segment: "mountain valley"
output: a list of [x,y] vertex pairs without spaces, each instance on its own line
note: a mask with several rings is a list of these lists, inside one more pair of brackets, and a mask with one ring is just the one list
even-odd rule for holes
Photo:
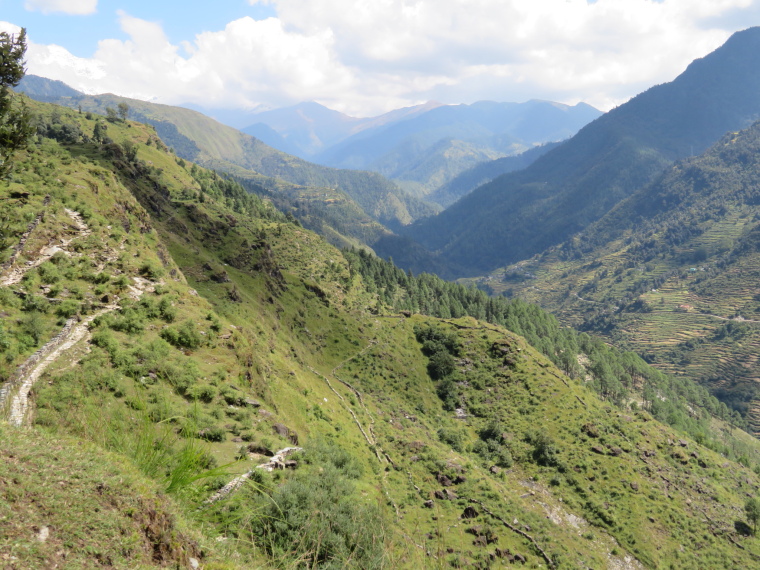
[[[572,133],[560,119],[576,109],[587,123],[595,109],[534,101],[524,104],[544,120],[545,139],[501,137],[502,151],[517,143],[527,153],[499,157],[472,141],[499,138],[447,113],[502,112],[509,104],[410,107],[363,125],[306,105],[299,110],[324,114],[320,141],[334,143],[330,167],[306,161],[191,110],[109,95],[85,95],[57,82],[30,76],[7,99],[21,130],[29,129],[28,141],[2,156],[7,174],[0,185],[0,564],[14,570],[33,568],[452,568],[651,569],[753,568],[760,564],[754,505],[760,492],[760,397],[757,391],[760,324],[758,189],[760,185],[759,28],[749,28],[689,68],[672,83],[656,86]],[[278,115],[302,150],[310,139],[287,111]],[[446,126],[470,135],[441,142],[430,133]],[[402,170],[412,185],[393,182]]]

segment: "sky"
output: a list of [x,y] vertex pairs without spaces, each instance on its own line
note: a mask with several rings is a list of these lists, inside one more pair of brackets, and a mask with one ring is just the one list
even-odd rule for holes
[[28,35],[27,72],[58,80],[88,94],[109,93],[167,104],[250,112],[283,107],[312,100],[350,115],[364,117],[430,101],[452,104],[487,100],[520,102],[535,98],[571,104],[585,102],[606,111],[651,86],[674,79],[693,60],[715,50],[734,32],[760,23],[760,0],[217,0],[211,3],[192,0],[0,0],[0,31],[12,32],[26,26]]

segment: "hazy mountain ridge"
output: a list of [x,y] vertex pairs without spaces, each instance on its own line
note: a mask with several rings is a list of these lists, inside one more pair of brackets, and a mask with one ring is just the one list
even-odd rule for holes
[[728,130],[744,128],[759,116],[760,110],[760,27],[735,33],[721,48],[692,64],[673,82],[653,87],[586,126],[569,141],[540,158],[525,170],[505,175],[476,190],[442,213],[409,228],[408,234],[432,251],[438,252],[458,265],[467,266],[472,274],[482,273],[497,266],[527,258],[567,238],[602,216],[624,198],[653,179],[661,170],[675,159],[701,152]]
[[[294,106],[262,112],[253,116],[258,121],[240,130],[249,134],[254,134],[264,126],[268,127],[278,134],[283,144],[294,150],[296,155],[302,158],[314,160],[317,155],[326,149],[364,130],[372,130],[410,118],[441,105],[440,103],[432,102],[392,111],[373,117],[362,118],[352,117],[326,107],[315,102],[305,102]],[[274,145],[280,150],[286,149]]]
[[[562,140],[571,136],[590,121],[599,116],[600,112],[585,104],[570,106],[544,101],[530,101],[523,103],[501,103],[484,101],[466,105],[449,105],[439,107],[409,119],[376,129],[363,131],[324,151],[314,159],[329,166],[374,170],[399,182],[415,184],[421,195],[429,194],[458,174],[485,159],[518,154],[538,144]],[[420,163],[442,163],[435,168],[420,169]],[[450,149],[456,147],[460,149],[456,156],[450,156]]]

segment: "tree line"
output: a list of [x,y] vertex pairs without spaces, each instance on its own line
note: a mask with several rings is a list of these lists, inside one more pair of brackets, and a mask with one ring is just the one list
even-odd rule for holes
[[692,435],[707,444],[710,417],[715,416],[741,428],[746,428],[746,421],[709,393],[707,389],[686,379],[670,376],[652,367],[636,354],[609,346],[597,337],[562,326],[556,318],[539,307],[516,298],[489,295],[481,290],[446,281],[432,274],[422,273],[416,276],[365,251],[352,248],[344,251],[352,272],[361,275],[368,290],[377,295],[384,305],[397,311],[408,311],[445,319],[469,316],[503,327],[523,337],[533,346],[553,361],[556,366],[570,377],[585,380],[602,398],[618,405],[636,407],[642,402],[645,409],[657,419]]

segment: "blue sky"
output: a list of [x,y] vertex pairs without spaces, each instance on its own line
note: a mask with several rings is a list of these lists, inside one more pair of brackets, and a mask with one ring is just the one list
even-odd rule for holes
[[733,32],[760,23],[760,0],[224,0],[213,3],[167,0],[0,0],[0,30],[13,31],[26,26],[29,35],[28,72],[63,81],[87,93],[107,92],[170,104],[189,104],[210,109],[264,110],[313,100],[355,116],[368,116],[434,99],[446,103],[470,103],[478,100],[523,101],[534,98],[573,104],[582,100],[606,111],[652,85],[673,79],[693,60],[719,47]]
[[[106,38],[129,39],[119,26],[118,11],[124,11],[138,18],[160,22],[170,41],[178,43],[207,30],[222,29],[229,22],[245,16],[261,19],[276,15],[273,7],[260,4],[252,5],[245,0],[223,0],[210,7],[207,3],[172,0],[131,0],[127,2],[122,0],[98,0],[94,13],[84,14],[70,14],[57,10],[43,10],[32,5],[30,9],[25,8],[28,2],[16,0],[0,0],[0,19],[28,28],[35,42],[65,46],[72,54],[81,57],[88,57],[96,51],[98,41]],[[190,8],[195,3],[199,8]]]

